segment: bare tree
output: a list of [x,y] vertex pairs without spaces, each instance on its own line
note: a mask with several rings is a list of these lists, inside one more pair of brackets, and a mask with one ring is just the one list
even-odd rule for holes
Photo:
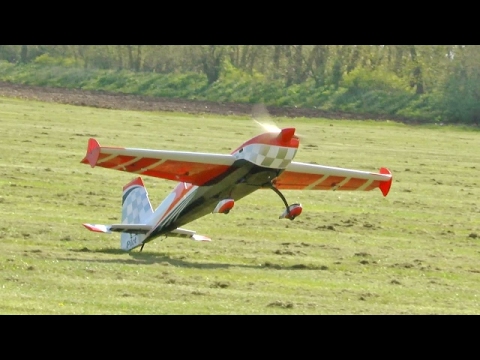
[[117,55],[117,69],[119,70],[123,69],[123,56],[122,45],[116,45]]
[[225,54],[225,50],[224,46],[220,45],[200,45],[200,59],[202,66],[203,71],[207,77],[208,84],[211,84],[218,80],[220,76],[221,67]]
[[140,71],[142,62],[142,45],[137,45],[137,52],[134,64],[134,68],[136,72]]
[[294,48],[295,49],[294,53],[294,57],[293,61],[294,65],[294,83],[299,84],[305,81],[304,61],[303,56],[303,45],[295,45]]
[[26,63],[28,60],[28,45],[21,45],[20,58],[20,62],[22,63]]
[[421,66],[417,58],[417,52],[415,46],[416,45],[410,45],[409,47],[411,58],[411,60],[414,64],[414,68],[413,68],[411,85],[412,87],[416,87],[416,94],[423,94],[424,92],[423,75]]

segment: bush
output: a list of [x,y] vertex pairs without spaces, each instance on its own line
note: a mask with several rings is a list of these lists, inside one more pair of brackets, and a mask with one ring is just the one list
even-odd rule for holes
[[59,58],[50,56],[50,55],[45,53],[35,58],[36,59],[32,62],[35,64],[46,66],[52,66],[73,67],[77,65],[77,64],[74,58],[64,57]]
[[343,80],[341,84],[342,87],[352,90],[357,90],[361,91],[368,90],[382,90],[388,92],[409,91],[409,85],[407,81],[398,77],[397,75],[392,72],[381,69],[373,70],[373,71],[363,68],[357,68],[352,71],[343,77]]
[[444,112],[444,120],[447,122],[459,123],[476,124],[480,124],[480,68],[472,68],[468,73],[459,71],[454,72],[450,75],[445,83],[442,95],[441,106]]

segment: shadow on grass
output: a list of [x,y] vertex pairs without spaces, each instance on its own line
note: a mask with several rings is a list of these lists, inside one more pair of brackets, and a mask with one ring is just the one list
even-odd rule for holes
[[[174,258],[166,253],[161,253],[145,251],[140,252],[136,251],[128,252],[118,249],[114,249],[108,248],[91,250],[86,247],[81,249],[71,249],[70,251],[96,254],[101,253],[105,254],[122,255],[122,258],[103,259],[93,258],[89,259],[75,258],[62,258],[58,260],[92,262],[143,265],[162,264],[185,268],[208,269],[212,269],[236,267],[245,268],[275,270],[327,270],[327,266],[320,266],[304,264],[283,265],[279,264],[274,264],[267,262],[257,265],[233,264],[211,263],[192,262],[181,259]],[[130,258],[124,258],[128,256]]]
[[138,252],[126,252],[122,250],[114,249],[107,249],[89,250],[85,248],[78,250],[70,250],[75,252],[92,253],[99,253],[119,255],[123,255],[122,258],[101,259],[95,258],[86,259],[78,258],[63,258],[59,260],[92,262],[107,263],[113,263],[139,265],[145,265],[160,264],[186,268],[210,269],[236,267],[255,268],[263,268],[259,265],[253,265],[210,263],[203,263],[191,262],[174,258],[165,253],[155,253],[146,251]]

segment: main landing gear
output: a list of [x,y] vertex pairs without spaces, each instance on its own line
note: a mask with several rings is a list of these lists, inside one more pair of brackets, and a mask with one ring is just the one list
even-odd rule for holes
[[292,220],[293,220],[302,213],[302,208],[301,204],[297,203],[289,205],[283,194],[271,183],[273,182],[269,182],[266,187],[268,187],[274,191],[282,200],[285,205],[286,209],[279,217],[279,219],[286,218]]
[[219,213],[228,214],[233,207],[234,205],[234,199],[230,199],[232,198],[228,199],[225,199],[220,201],[212,212],[213,213]]

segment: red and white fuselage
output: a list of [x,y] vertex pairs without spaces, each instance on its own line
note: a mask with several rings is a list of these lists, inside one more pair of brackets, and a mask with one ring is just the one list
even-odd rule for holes
[[[180,182],[158,207],[148,222],[153,224],[153,228],[146,234],[145,241],[148,241],[150,237],[161,235],[210,213],[228,213],[233,207],[235,201],[262,187],[265,183],[270,181],[289,165],[296,153],[300,142],[294,135],[296,129],[288,128],[278,133],[266,133],[255,137],[246,142],[232,152],[235,161],[232,166],[233,171],[229,178],[222,178],[223,181],[211,181],[210,185],[197,186],[186,182]],[[254,176],[258,178],[265,178],[258,183],[247,185],[250,177],[249,171],[245,172],[244,169],[256,169]],[[225,199],[218,195],[228,193],[235,195]],[[197,206],[192,206],[198,199],[203,199]],[[264,176],[258,176],[263,168]],[[210,194],[207,199],[204,194]]]

